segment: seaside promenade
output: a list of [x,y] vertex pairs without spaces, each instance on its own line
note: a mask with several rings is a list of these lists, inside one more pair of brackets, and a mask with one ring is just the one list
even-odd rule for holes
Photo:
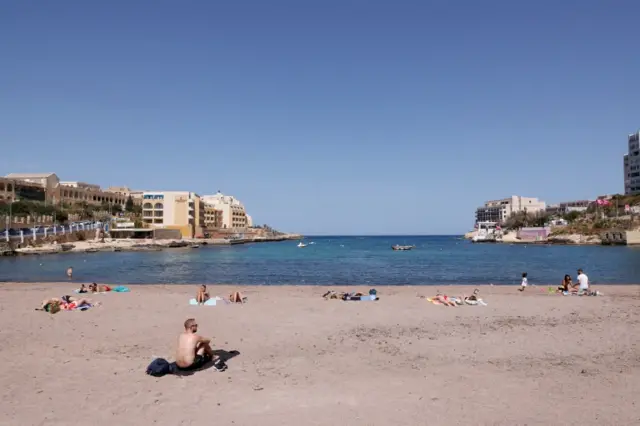
[[[72,292],[73,283],[30,284],[8,283],[0,285],[0,332],[1,424],[12,425],[102,425],[178,424],[266,425],[548,425],[552,424],[633,425],[640,421],[637,402],[640,391],[640,286],[601,286],[604,297],[565,297],[538,291],[519,293],[513,287],[483,286],[480,293],[489,306],[446,307],[433,305],[418,296],[433,296],[436,287],[378,287],[379,302],[323,301],[324,287],[271,286],[267,287],[209,286],[212,295],[226,296],[239,288],[248,298],[247,305],[189,306],[197,286],[148,285],[130,286],[131,293],[93,295],[102,305],[83,312],[63,312],[53,315],[33,310],[42,299]],[[222,373],[209,369],[186,376],[149,377],[143,371],[155,356],[172,360],[176,341],[186,318],[196,317],[201,335],[213,337],[213,348],[228,356],[228,370]],[[439,288],[453,295],[470,294],[472,287],[450,286]]]

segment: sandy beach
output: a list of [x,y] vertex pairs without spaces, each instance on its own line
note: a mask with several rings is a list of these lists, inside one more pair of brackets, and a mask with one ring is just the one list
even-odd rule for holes
[[[195,294],[196,286],[130,286],[131,293],[91,295],[102,304],[87,311],[62,312],[53,315],[33,310],[43,298],[72,294],[73,283],[37,284],[0,283],[0,375],[3,385],[0,405],[2,425],[206,425],[502,425],[631,425],[640,423],[640,286],[598,286],[604,297],[567,297],[547,294],[546,287],[530,287],[523,295],[513,287],[483,286],[480,291],[488,306],[450,308],[432,305],[418,296],[431,296],[438,289],[450,295],[470,294],[472,288],[459,286],[425,287],[376,287],[381,299],[376,302],[323,301],[324,287],[249,287],[209,286],[211,294],[224,296],[239,288],[249,299],[246,305],[190,306],[187,300]],[[214,348],[230,354],[227,372],[208,369],[186,376],[149,377],[144,370],[154,356],[173,360],[174,346],[184,320],[195,316],[203,335],[214,337]]]

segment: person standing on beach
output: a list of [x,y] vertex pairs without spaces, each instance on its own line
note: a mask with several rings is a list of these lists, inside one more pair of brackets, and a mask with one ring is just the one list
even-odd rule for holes
[[[191,371],[199,369],[203,367],[208,363],[213,360],[214,353],[210,345],[211,339],[205,338],[197,334],[198,329],[198,325],[195,319],[191,318],[185,321],[184,326],[185,331],[179,336],[176,357],[176,364],[179,370],[187,371]],[[225,364],[218,360],[214,364],[214,368],[219,371],[223,371]]]
[[73,272],[73,268],[70,266],[69,268],[68,266],[66,273],[69,279],[72,279]]
[[525,271],[522,275],[521,287],[520,287],[519,291],[524,291],[528,284],[527,274]]

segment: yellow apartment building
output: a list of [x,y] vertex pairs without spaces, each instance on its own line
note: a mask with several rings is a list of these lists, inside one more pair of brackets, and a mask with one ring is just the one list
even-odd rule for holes
[[166,229],[174,229],[179,230],[182,236],[188,238],[202,237],[204,233],[205,221],[205,206],[198,195],[192,192],[184,191],[145,191],[143,194],[142,207],[142,215],[144,226]]

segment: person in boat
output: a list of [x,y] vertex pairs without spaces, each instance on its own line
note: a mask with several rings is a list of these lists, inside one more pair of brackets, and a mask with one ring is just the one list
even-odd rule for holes
[[206,285],[201,285],[198,290],[197,297],[196,295],[196,300],[198,304],[204,304],[206,301],[210,299],[209,293],[207,291]]

